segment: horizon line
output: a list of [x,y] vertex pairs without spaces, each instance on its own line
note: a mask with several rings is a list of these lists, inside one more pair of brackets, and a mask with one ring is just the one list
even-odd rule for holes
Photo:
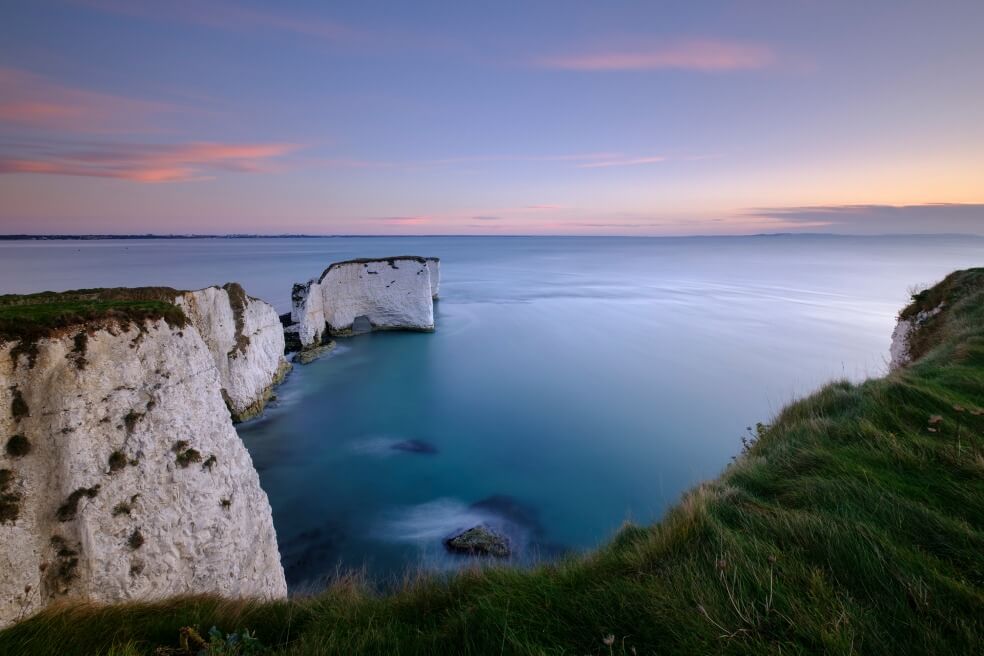
[[945,232],[923,233],[888,233],[856,234],[840,232],[795,232],[785,231],[736,234],[631,235],[620,234],[385,234],[331,233],[333,234],[300,233],[91,233],[18,233],[0,234],[0,241],[61,240],[67,241],[75,240],[176,239],[274,239],[297,238],[321,239],[336,238],[610,238],[643,239],[720,238],[774,237],[793,236],[860,237],[874,238],[895,237],[967,237],[980,238],[984,236],[976,233]]

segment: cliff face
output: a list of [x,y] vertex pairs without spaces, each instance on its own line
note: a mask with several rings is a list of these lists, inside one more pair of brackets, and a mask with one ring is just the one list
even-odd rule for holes
[[241,421],[259,414],[271,396],[273,387],[283,379],[290,367],[284,358],[284,337],[283,328],[275,309],[265,302],[248,296],[238,284],[231,283],[221,287],[212,287],[182,294],[174,300],[202,336],[215,362],[224,398],[234,421]]
[[319,279],[295,285],[292,294],[292,319],[296,324],[300,342],[303,347],[317,346],[328,334],[343,335],[366,330],[408,329],[429,331],[434,329],[433,300],[438,295],[440,274],[438,258],[400,257],[346,261],[332,264],[323,273]]
[[907,317],[900,317],[892,334],[892,340],[890,348],[890,370],[894,370],[908,365],[914,358],[912,351],[913,336],[943,310],[944,305],[942,303],[931,309],[919,311],[911,314]]
[[0,455],[0,572],[0,624],[11,623],[62,597],[107,601],[153,598],[189,592],[215,592],[233,596],[282,597],[287,594],[269,504],[248,453],[234,430],[222,396],[222,378],[213,353],[192,324],[181,326],[158,320],[139,323],[105,322],[65,329],[36,343],[32,360],[9,341],[0,348],[0,435],[7,445]]
[[430,274],[431,290],[432,297],[435,301],[439,296],[440,276],[440,259],[431,257],[433,258],[425,258],[426,265]]
[[907,365],[911,360],[909,353],[909,336],[913,329],[913,324],[911,320],[899,319],[892,333],[892,339],[890,347],[890,355],[889,370],[893,371]]

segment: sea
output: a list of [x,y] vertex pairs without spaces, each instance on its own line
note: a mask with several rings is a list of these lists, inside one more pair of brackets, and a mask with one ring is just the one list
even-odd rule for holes
[[0,294],[110,286],[164,285],[188,289],[235,281],[282,312],[289,311],[291,284],[316,277],[334,260],[411,254],[441,257],[442,278],[433,333],[375,333],[339,339],[333,353],[307,366],[297,365],[262,416],[237,427],[269,497],[288,585],[300,594],[355,570],[383,588],[422,571],[449,572],[476,561],[445,551],[444,538],[481,523],[508,536],[516,566],[529,566],[603,545],[626,521],[644,525],[658,520],[689,488],[727,468],[758,421],[767,425],[784,405],[831,381],[884,375],[895,317],[912,294],[955,269],[984,264],[984,238],[958,236],[855,237],[820,235],[776,235],[745,237],[657,238],[504,237],[355,237],[0,241]]

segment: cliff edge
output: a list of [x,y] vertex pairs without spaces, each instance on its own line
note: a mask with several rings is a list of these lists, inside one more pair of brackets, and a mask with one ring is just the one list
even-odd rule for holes
[[913,294],[910,303],[899,312],[897,323],[892,335],[890,351],[890,370],[894,371],[907,366],[921,358],[942,341],[948,332],[953,330],[953,312],[947,311],[951,305],[972,295],[981,283],[984,269],[969,269],[952,273],[935,285]]

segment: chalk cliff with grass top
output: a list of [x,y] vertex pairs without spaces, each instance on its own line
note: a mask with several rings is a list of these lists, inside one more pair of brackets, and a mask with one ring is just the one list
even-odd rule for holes
[[414,577],[399,591],[384,597],[350,576],[316,597],[272,603],[246,603],[216,596],[178,598],[154,604],[52,607],[0,634],[0,653],[68,656],[98,653],[151,654],[158,646],[175,649],[190,627],[218,627],[225,633],[249,631],[274,654],[719,654],[979,654],[984,632],[984,268],[957,272],[915,298],[901,319],[940,307],[940,311],[908,334],[908,364],[885,377],[858,384],[835,382],[781,411],[717,479],[695,487],[657,525],[624,527],[607,545],[591,553],[526,570],[504,567],[474,568],[452,576]]
[[[281,332],[266,330],[267,311],[251,298],[243,302],[241,317],[229,306],[229,287],[189,292],[160,288],[97,290],[0,298],[0,572],[0,624],[8,624],[62,599],[110,602],[206,592],[238,597],[278,598],[287,594],[268,502],[248,453],[233,428],[226,400],[251,398],[274,382],[283,345]],[[240,360],[258,369],[252,376],[243,376]],[[237,354],[232,334],[247,336]]]
[[332,263],[318,279],[293,286],[291,320],[295,323],[287,329],[297,333],[302,348],[317,347],[332,335],[345,335],[372,330],[391,330],[396,329],[429,331],[434,329],[433,299],[439,294],[439,259],[413,256],[401,256],[375,259],[361,259]]

